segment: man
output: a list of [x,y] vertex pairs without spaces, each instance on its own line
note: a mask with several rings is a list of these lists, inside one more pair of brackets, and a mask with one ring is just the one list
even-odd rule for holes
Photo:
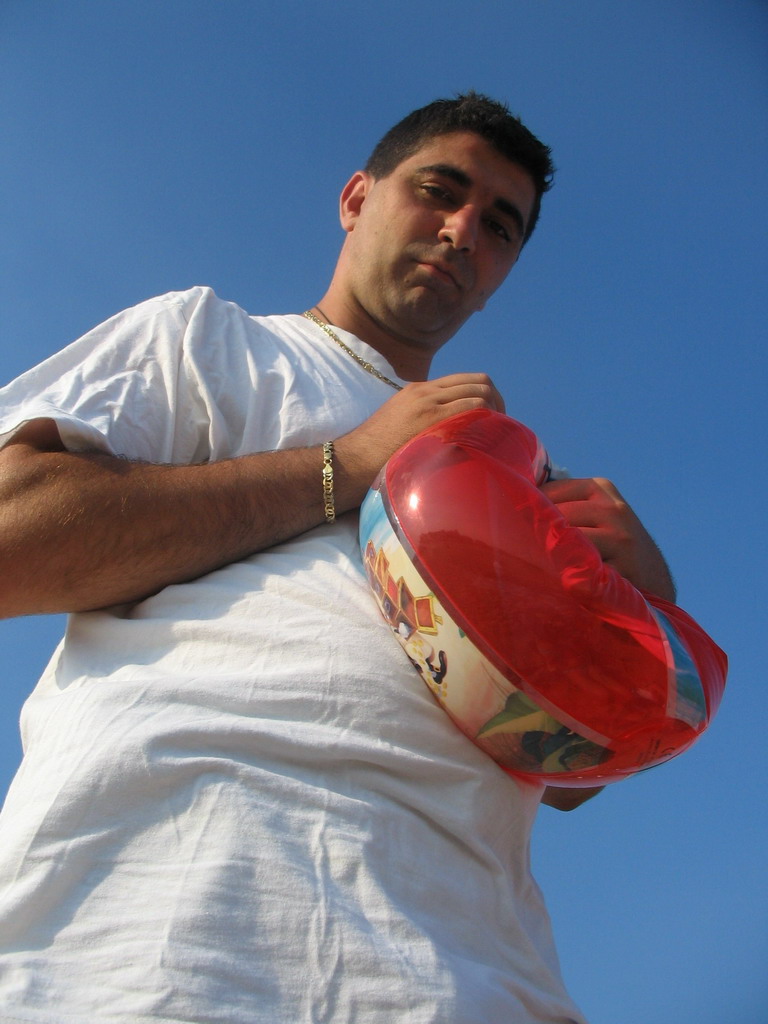
[[[533,229],[552,172],[548,150],[499,104],[472,94],[415,111],[388,134],[340,195],[345,242],[328,292],[304,315],[253,318],[201,287],[149,301],[112,319],[7,388],[0,425],[3,562],[0,614],[72,611],[66,637],[24,710],[25,759],[0,820],[0,1000],[9,1020],[389,1023],[583,1021],[562,986],[544,905],[528,870],[528,840],[542,787],[513,780],[465,738],[435,703],[374,608],[356,545],[356,509],[386,459],[420,429],[461,411],[505,407],[489,376],[465,373],[428,381],[431,357],[500,286]],[[638,585],[672,598],[668,569],[649,536],[607,480],[548,483],[548,494],[618,570]],[[579,793],[547,798],[566,808],[587,796]]]

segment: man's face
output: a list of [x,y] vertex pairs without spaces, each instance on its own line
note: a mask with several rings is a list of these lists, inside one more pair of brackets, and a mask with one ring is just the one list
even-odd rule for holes
[[378,325],[396,337],[435,350],[453,335],[472,313],[482,308],[510,271],[518,257],[535,199],[535,187],[527,172],[498,153],[484,139],[472,133],[460,132],[436,137],[400,164],[389,176],[376,180],[362,171],[355,175],[342,194],[342,224],[349,233],[345,245],[347,277],[353,299]]

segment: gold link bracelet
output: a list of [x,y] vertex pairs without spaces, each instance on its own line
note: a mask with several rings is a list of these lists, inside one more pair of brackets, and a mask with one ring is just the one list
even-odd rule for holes
[[322,468],[324,506],[325,518],[328,523],[333,523],[335,519],[334,484],[333,459],[334,446],[332,441],[327,441],[322,445],[323,455],[323,470]]

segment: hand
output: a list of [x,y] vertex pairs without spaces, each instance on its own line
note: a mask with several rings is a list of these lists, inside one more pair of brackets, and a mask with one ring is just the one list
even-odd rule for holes
[[667,565],[659,549],[631,508],[611,482],[602,478],[554,480],[544,484],[541,490],[557,507],[571,525],[579,528],[598,550],[604,561],[637,587],[670,601],[675,602],[676,591]]
[[403,445],[421,431],[451,416],[477,409],[488,409],[503,413],[505,409],[503,398],[485,373],[452,374],[433,380],[410,383],[392,397],[361,425],[335,443],[337,467],[336,498],[337,508],[344,510],[358,506],[382,466]]

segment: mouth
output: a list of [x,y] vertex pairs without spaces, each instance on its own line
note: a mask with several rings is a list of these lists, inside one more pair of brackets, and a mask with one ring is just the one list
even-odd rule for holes
[[452,286],[458,290],[461,290],[461,284],[453,270],[445,264],[436,262],[426,261],[419,261],[419,266],[427,270],[434,279],[441,281]]

